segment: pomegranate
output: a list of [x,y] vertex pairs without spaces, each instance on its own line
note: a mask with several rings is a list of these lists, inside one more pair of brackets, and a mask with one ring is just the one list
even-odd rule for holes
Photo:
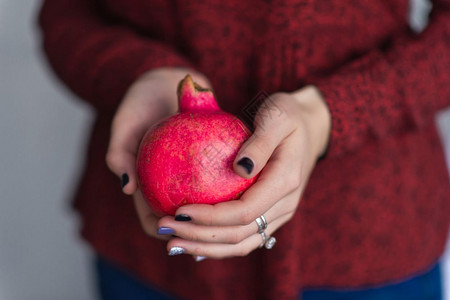
[[244,191],[256,180],[256,176],[250,179],[245,179],[237,175],[233,169],[233,162],[239,149],[243,143],[250,135],[249,129],[236,117],[223,111],[219,107],[212,91],[201,87],[193,81],[188,74],[178,85],[179,113],[159,122],[149,129],[142,140],[139,150],[137,161],[137,168],[140,188],[143,195],[155,212],[161,215],[167,214],[173,215],[178,207],[187,204],[213,204],[239,198]]

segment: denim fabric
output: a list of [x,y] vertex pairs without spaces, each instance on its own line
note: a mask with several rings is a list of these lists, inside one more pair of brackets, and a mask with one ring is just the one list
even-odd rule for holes
[[315,290],[307,290],[303,291],[301,299],[304,300],[442,300],[442,286],[441,279],[440,266],[438,263],[430,270],[421,275],[408,279],[404,281],[375,288],[347,290],[329,290],[325,289]]
[[[440,268],[439,263],[430,270],[419,276],[414,277],[405,281],[376,288],[348,290],[329,290],[325,289],[315,290],[306,290],[301,293],[301,300],[442,300],[442,290]],[[113,264],[101,258],[97,258],[95,262],[96,272],[99,291],[102,300],[122,300],[126,299],[139,300],[175,300],[177,299],[148,285],[119,268]]]
[[156,289],[150,286],[129,274],[125,271],[102,258],[96,258],[95,263],[97,282],[100,295],[100,299],[105,300],[176,300],[176,298],[171,297],[167,294]]

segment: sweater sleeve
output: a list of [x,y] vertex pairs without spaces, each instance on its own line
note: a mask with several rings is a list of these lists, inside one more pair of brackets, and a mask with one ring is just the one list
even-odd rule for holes
[[118,23],[113,23],[101,13],[93,0],[45,0],[39,16],[39,21],[43,34],[44,50],[51,65],[57,74],[75,93],[99,109],[114,110],[117,106],[130,84],[140,75],[146,71],[164,66],[185,67],[190,67],[190,63],[170,46],[162,42],[143,36],[122,24]]
[[418,35],[410,32],[406,32],[392,40],[389,47],[374,50],[342,67],[328,77],[314,82],[321,92],[329,107],[332,117],[332,126],[327,156],[332,157],[353,151],[369,140],[381,139],[389,135],[409,130],[419,130],[434,120],[434,115],[438,110],[450,105],[450,0],[436,0],[433,4],[429,25],[425,31]]

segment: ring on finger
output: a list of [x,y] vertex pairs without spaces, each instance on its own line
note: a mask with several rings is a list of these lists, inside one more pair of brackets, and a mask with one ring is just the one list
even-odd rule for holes
[[261,216],[255,219],[255,221],[258,227],[258,231],[256,232],[260,233],[264,232],[268,225],[266,218],[265,219],[264,215],[261,215]]
[[262,242],[259,246],[259,248],[261,248],[266,244],[267,238],[266,234],[263,230],[263,232],[260,232],[260,234],[262,238]]
[[[276,238],[272,236],[268,240],[264,242],[265,246],[265,248],[269,250],[273,248],[276,243]],[[260,248],[262,247],[261,245]]]

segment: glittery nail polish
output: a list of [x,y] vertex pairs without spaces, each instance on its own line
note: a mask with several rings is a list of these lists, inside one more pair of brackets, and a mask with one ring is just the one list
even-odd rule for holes
[[183,254],[187,251],[184,248],[175,246],[171,248],[168,254],[170,256],[174,256],[182,254]]
[[160,227],[158,230],[157,234],[160,235],[172,235],[176,232],[171,228],[169,227]]
[[249,174],[253,171],[254,165],[253,161],[247,157],[243,157],[236,163],[241,166],[246,170],[247,174]]

